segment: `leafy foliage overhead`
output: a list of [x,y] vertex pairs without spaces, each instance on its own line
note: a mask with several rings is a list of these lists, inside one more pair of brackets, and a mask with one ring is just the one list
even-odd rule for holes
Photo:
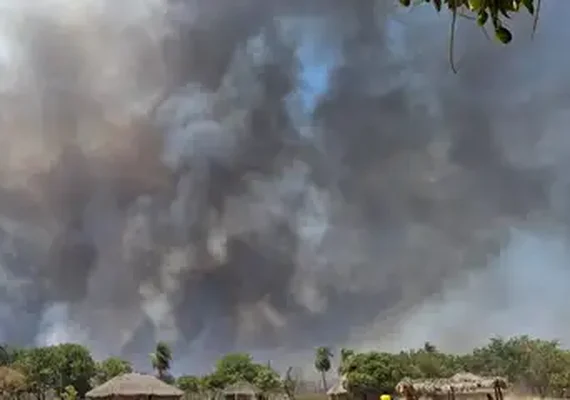
[[[485,26],[489,22],[495,31],[496,38],[503,43],[509,43],[512,39],[512,35],[505,24],[505,20],[510,19],[511,14],[524,9],[532,15],[535,15],[535,27],[536,29],[537,18],[540,7],[541,0],[420,0],[424,3],[431,3],[439,13],[444,5],[453,13],[454,17],[463,10],[472,12],[476,14],[477,23],[481,26]],[[407,7],[412,5],[412,0],[400,0],[401,4]]]
[[533,29],[533,36],[537,27],[540,8],[541,4],[541,0],[419,0],[414,2],[411,0],[400,0],[400,4],[406,7],[419,4],[432,4],[435,9],[439,12],[445,7],[452,13],[452,17],[449,50],[449,57],[451,66],[454,72],[457,72],[454,65],[453,53],[455,29],[458,15],[464,16],[466,12],[473,14],[478,25],[484,28],[490,25],[494,32],[495,38],[503,44],[507,44],[511,42],[513,38],[513,34],[508,27],[506,21],[510,19],[513,14],[525,9],[530,14],[534,16]]

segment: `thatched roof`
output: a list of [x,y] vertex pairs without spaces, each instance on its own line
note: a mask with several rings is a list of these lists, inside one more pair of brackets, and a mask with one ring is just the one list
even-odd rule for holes
[[328,396],[336,396],[341,395],[349,393],[348,392],[345,388],[342,380],[340,380],[328,390],[327,393]]
[[184,392],[173,386],[167,384],[154,376],[135,373],[128,373],[116,377],[93,389],[85,395],[89,398],[101,398],[113,396],[132,396],[149,395],[161,397],[182,397]]
[[19,391],[24,389],[26,385],[26,379],[25,375],[18,371],[5,366],[0,366],[0,391],[9,392],[14,392]]
[[223,395],[244,395],[255,396],[262,393],[262,391],[254,385],[244,381],[238,382],[227,387],[223,391]]
[[456,393],[480,393],[493,392],[497,386],[503,389],[507,387],[507,382],[505,378],[499,377],[483,377],[468,373],[460,373],[446,379],[417,380],[403,379],[396,387],[396,391],[401,395],[405,395],[406,388],[410,388],[414,390],[417,395],[423,395],[427,396],[448,393],[453,389]]

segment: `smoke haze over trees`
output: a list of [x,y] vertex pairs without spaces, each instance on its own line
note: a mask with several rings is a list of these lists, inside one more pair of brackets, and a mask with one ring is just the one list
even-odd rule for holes
[[356,349],[418,347],[429,337],[438,348],[463,351],[493,335],[528,333],[564,340],[570,332],[566,296],[569,221],[567,163],[568,54],[563,47],[570,34],[561,17],[570,10],[567,2],[548,2],[541,11],[541,26],[532,43],[528,37],[533,20],[522,15],[512,23],[516,38],[505,48],[488,41],[472,21],[459,22],[456,38],[457,76],[450,72],[447,57],[449,15],[437,15],[429,8],[404,10],[384,1],[342,2],[338,1],[216,0],[123,0],[44,1],[41,5],[13,0],[0,4],[0,341],[22,345],[77,341],[89,347],[98,358],[114,353],[146,366],[148,351],[159,339],[172,343],[178,366],[198,368],[229,351],[247,351],[266,358],[298,352],[309,354],[324,342]]

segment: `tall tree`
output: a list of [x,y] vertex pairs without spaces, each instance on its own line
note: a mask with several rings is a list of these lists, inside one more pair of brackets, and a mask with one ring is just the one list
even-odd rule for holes
[[132,367],[129,362],[118,357],[109,357],[101,362],[97,363],[96,367],[95,384],[100,385],[115,377],[123,374],[132,372]]
[[245,381],[253,384],[257,374],[259,365],[255,363],[250,355],[246,353],[230,353],[221,358],[216,364],[215,374],[228,384],[232,384],[241,381]]
[[284,377],[283,384],[283,388],[285,392],[288,399],[291,400],[295,400],[296,398],[295,394],[297,390],[298,384],[298,380],[293,377],[291,373],[293,367],[289,367],[286,372],[285,379]]
[[331,359],[333,356],[332,352],[329,347],[317,347],[315,354],[315,362],[314,364],[316,369],[321,375],[323,386],[325,390],[328,390],[327,380],[326,379],[326,375],[330,370],[332,365],[331,363]]
[[344,375],[347,371],[350,360],[352,359],[355,354],[353,350],[345,348],[342,348],[340,352],[340,364],[338,370],[340,376]]
[[256,386],[265,393],[273,391],[282,388],[282,384],[279,375],[270,367],[266,365],[260,364],[256,364],[256,375],[253,381],[254,385]]
[[158,378],[164,381],[169,379],[168,372],[170,369],[172,358],[172,352],[170,347],[166,342],[159,341],[157,344],[154,352],[150,354],[151,362],[153,369],[157,371]]
[[16,367],[24,372],[27,378],[28,388],[39,400],[45,398],[45,394],[50,388],[55,390],[61,386],[62,378],[60,372],[60,367],[63,363],[60,352],[55,351],[55,346],[49,347],[41,347],[31,348],[24,352],[16,363]]
[[6,346],[2,345],[0,345],[0,366],[2,366],[10,364],[10,355]]
[[55,389],[60,395],[66,392],[68,387],[72,387],[76,390],[79,397],[83,397],[87,391],[91,390],[91,383],[92,379],[95,375],[96,367],[89,350],[83,345],[72,343],[66,343],[50,348],[54,353],[54,359],[58,363],[54,365],[57,378]]
[[429,353],[433,353],[437,352],[437,347],[430,342],[428,341],[427,340],[424,344],[423,348],[425,352]]
[[186,393],[198,393],[201,388],[201,381],[199,377],[190,375],[185,375],[177,378],[175,383],[178,388]]
[[347,382],[347,389],[358,397],[358,395],[366,391],[371,390],[387,393],[392,393],[396,385],[405,377],[409,377],[414,378],[418,376],[413,373],[410,367],[414,359],[405,353],[396,354],[373,352],[368,352],[355,355],[350,364],[351,368],[346,374]]

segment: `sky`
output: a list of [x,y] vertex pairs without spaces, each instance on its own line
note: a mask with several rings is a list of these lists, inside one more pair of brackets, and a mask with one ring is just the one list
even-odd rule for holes
[[[407,333],[403,335],[399,333],[393,337],[388,337],[389,331],[385,339],[382,336],[385,332],[382,329],[384,314],[380,314],[378,319],[379,328],[366,324],[363,326],[355,320],[356,328],[362,328],[368,331],[369,336],[356,335],[354,340],[351,341],[361,343],[363,346],[368,344],[379,345],[379,338],[381,338],[383,346],[391,346],[395,349],[420,343],[426,337],[438,339],[452,344],[466,346],[466,333],[460,330],[470,331],[472,337],[469,344],[477,343],[478,339],[488,337],[489,332],[500,332],[500,333],[520,332],[526,322],[526,314],[530,310],[540,316],[534,331],[544,336],[558,335],[570,331],[570,326],[565,325],[569,319],[563,296],[567,291],[563,283],[568,281],[568,274],[565,268],[565,260],[569,258],[564,244],[558,237],[564,237],[566,233],[552,233],[530,232],[519,235],[518,230],[511,235],[512,242],[495,263],[490,264],[489,272],[476,275],[473,279],[466,279],[466,289],[454,290],[454,287],[446,289],[444,300],[427,301],[418,306],[419,308],[402,317],[402,324],[398,325],[399,331]],[[425,243],[435,246],[442,246],[443,249],[441,253],[449,253],[449,258],[455,256],[455,243],[449,246],[446,237],[441,237],[441,244],[439,240],[440,236],[430,237],[430,232],[439,232],[438,229],[443,229],[434,223],[434,229],[427,229],[426,223],[414,221],[413,225],[408,218],[402,218],[402,221],[395,225],[394,230],[389,233],[394,236],[394,241],[401,240],[401,247],[394,246],[393,252],[385,251],[385,269],[372,268],[376,266],[377,253],[375,234],[382,229],[374,226],[375,222],[371,221],[370,224],[361,223],[357,218],[350,219],[350,226],[345,231],[338,233],[331,230],[329,242],[330,250],[327,248],[321,252],[317,245],[303,247],[304,252],[295,253],[296,258],[293,261],[297,269],[294,276],[291,279],[292,284],[286,290],[291,290],[286,294],[300,297],[299,304],[309,310],[317,309],[322,302],[318,295],[318,285],[311,286],[313,281],[317,282],[319,280],[314,278],[323,271],[318,262],[313,262],[313,257],[326,255],[331,265],[331,276],[347,276],[351,273],[351,283],[345,286],[340,279],[334,281],[340,282],[334,287],[339,293],[345,293],[347,290],[355,291],[358,285],[352,282],[362,282],[362,292],[371,291],[368,284],[372,279],[382,282],[386,272],[387,275],[394,272],[391,269],[394,265],[400,265],[391,261],[406,262],[415,266],[413,258],[411,261],[407,256],[409,253],[422,255],[427,254],[428,258],[432,255],[428,252],[424,253]],[[433,30],[436,33],[425,36],[423,28],[415,24],[419,21],[427,24],[432,20],[425,18],[426,14],[433,16],[433,19],[440,18],[439,21],[449,17],[444,11],[439,18],[435,12],[427,6],[423,12],[415,12],[407,14],[405,19],[411,23],[409,25],[399,22],[400,14],[406,14],[408,11],[397,8],[398,12],[389,19],[387,24],[381,24],[386,27],[389,40],[388,57],[383,58],[385,54],[372,54],[373,61],[361,69],[355,68],[359,74],[362,69],[366,75],[358,75],[357,89],[365,100],[370,95],[371,98],[377,95],[376,90],[390,90],[395,85],[405,86],[406,91],[410,90],[410,98],[413,98],[415,102],[419,95],[427,96],[431,90],[421,90],[422,85],[430,85],[435,82],[438,84],[449,83],[452,87],[460,75],[455,76],[451,73],[447,63],[446,44],[443,43],[447,39],[448,25],[440,24],[441,30]],[[310,118],[320,97],[327,93],[331,73],[337,69],[338,65],[351,60],[351,67],[361,61],[366,64],[366,59],[371,54],[365,42],[363,51],[356,56],[364,54],[364,60],[353,59],[352,55],[346,55],[347,60],[343,59],[343,43],[341,41],[346,32],[339,32],[339,30],[349,24],[335,24],[334,16],[289,17],[288,20],[283,22],[280,28],[285,30],[282,32],[291,42],[296,50],[300,66],[297,77],[300,83],[299,88],[288,99],[290,111],[293,114],[293,121],[298,127],[307,127],[307,130],[299,129],[300,136],[308,138],[307,142],[311,142],[310,135],[315,134],[314,123]],[[306,197],[307,204],[314,203],[315,210],[308,206],[302,210],[305,221],[313,221],[313,228],[299,225],[297,234],[300,243],[306,244],[309,241],[305,239],[309,236],[314,238],[316,235],[320,240],[314,240],[320,243],[321,232],[318,235],[313,232],[325,230],[320,228],[329,222],[328,212],[321,212],[320,208],[327,209],[329,203],[326,200],[330,194],[331,202],[345,201],[339,197],[337,199],[333,190],[320,192],[315,184],[309,183],[306,165],[293,160],[291,168],[288,164],[283,169],[281,165],[278,165],[279,173],[266,179],[246,181],[249,193],[238,199],[234,197],[228,197],[227,203],[235,207],[228,207],[227,227],[223,226],[224,221],[217,221],[222,227],[215,225],[213,222],[210,228],[210,237],[225,237],[224,234],[213,235],[226,229],[230,232],[234,225],[243,224],[247,229],[258,230],[271,239],[274,231],[276,236],[280,231],[265,229],[270,220],[266,215],[271,216],[277,213],[273,211],[277,208],[280,214],[285,207],[283,204],[291,197],[296,197],[303,189],[300,185],[307,185],[306,193],[317,193],[312,197],[308,195]],[[372,179],[364,179],[360,183],[357,178],[355,186],[367,196],[379,196],[381,192],[388,204],[384,207],[382,201],[374,208],[375,213],[395,210],[396,214],[401,213],[402,216],[408,211],[405,201],[403,204],[400,199],[405,199],[411,195],[421,195],[423,198],[427,197],[435,203],[440,201],[440,195],[432,197],[431,191],[423,189],[443,188],[444,202],[448,187],[430,185],[430,187],[423,185],[428,172],[430,176],[447,176],[448,158],[438,155],[442,152],[435,151],[433,147],[428,147],[420,152],[409,152],[398,148],[393,151],[396,156],[391,158],[387,164],[391,168],[383,168],[383,170],[389,172],[384,176],[376,171],[374,175],[381,178],[371,184]],[[243,125],[240,119],[242,114],[240,113],[241,109],[235,110],[237,115],[224,116],[223,124],[213,120],[209,113],[210,102],[214,94],[197,91],[192,92],[191,87],[188,92],[183,91],[180,102],[173,105],[183,118],[179,118],[171,123],[165,129],[166,140],[173,140],[177,144],[185,144],[185,138],[192,138],[192,143],[196,143],[196,148],[212,149],[212,159],[218,157],[217,150],[220,150],[220,154],[226,154],[225,151],[238,153],[244,149],[238,147],[234,139],[237,137],[227,132],[237,132],[239,135]],[[499,69],[509,69],[509,76],[505,77],[500,86],[506,88],[503,94],[495,90],[493,101],[501,102],[494,97],[502,98],[512,109],[516,109],[517,105],[512,105],[514,89],[510,85],[520,87],[516,93],[525,92],[530,96],[548,92],[548,97],[544,97],[548,101],[550,99],[550,93],[556,86],[563,86],[562,83],[569,81],[563,77],[567,74],[565,65],[564,53],[560,47],[558,55],[550,46],[542,46],[540,52],[538,50],[533,50],[534,55],[531,59],[526,58],[524,63],[518,62],[528,53],[519,51],[516,53],[516,43],[506,49],[492,43],[493,47],[507,54],[502,59],[507,61],[497,64]],[[563,150],[569,148],[564,139],[565,129],[560,129],[560,127],[567,126],[566,119],[552,122],[552,130],[556,132],[541,132],[541,139],[545,148],[543,157],[536,154],[538,149],[527,144],[517,136],[516,140],[511,140],[510,132],[514,130],[511,125],[517,121],[510,114],[505,118],[506,121],[498,121],[509,125],[497,133],[497,140],[504,140],[505,151],[511,158],[515,159],[512,163],[516,162],[522,163],[520,168],[524,169],[529,163],[542,163],[550,167],[552,174],[559,173],[562,176],[559,180],[561,194],[552,198],[561,202],[560,208],[567,207],[567,197],[563,191],[568,189],[568,179],[566,177],[567,165],[565,161],[568,152]],[[69,322],[64,328],[66,335],[58,335],[58,332],[52,325],[54,321],[71,321],[75,316],[79,320],[85,321],[88,317],[83,317],[83,315],[98,315],[79,312],[92,310],[98,311],[99,302],[104,302],[107,305],[107,300],[97,297],[101,293],[97,290],[93,290],[80,300],[84,302],[73,305],[78,307],[69,309],[66,304],[61,304],[54,300],[50,307],[44,310],[40,330],[42,334],[38,339],[41,343],[52,343],[70,339],[74,327]],[[120,250],[109,245],[106,237],[97,242],[112,262],[107,262],[107,259],[98,266],[97,273],[93,273],[90,277],[91,281],[96,283],[91,286],[98,287],[111,282],[111,278],[128,288],[127,274],[114,275],[109,266],[113,266],[115,251],[133,252],[139,248],[139,242],[133,243],[132,247],[121,247]],[[87,211],[96,213],[98,221],[103,221],[94,225],[91,229],[96,237],[104,230],[100,227],[106,224],[112,227],[118,226],[123,220],[119,218],[119,211],[115,210],[114,205],[110,205],[105,202],[104,196],[93,196],[96,206],[102,208],[94,211],[91,208]],[[479,179],[479,176],[472,176],[469,171],[462,175],[455,175],[461,178],[461,183],[465,185],[458,188],[466,187],[467,189],[459,195],[469,199],[469,203],[472,199],[476,199],[482,208],[495,208],[493,196],[481,196],[477,197],[478,193],[475,190],[478,186],[473,178]],[[202,201],[202,197],[192,193],[192,182],[203,182],[201,179],[206,180],[206,173],[203,176],[198,173],[195,176],[190,175],[184,178],[189,178],[181,183],[176,205],[187,204],[184,202],[192,200],[192,204]],[[423,143],[423,137],[418,139],[414,135],[415,131],[425,132],[427,135],[432,133],[429,128],[423,129],[424,126],[411,122],[409,126],[404,125],[411,113],[409,111],[415,104],[407,103],[398,114],[398,123],[404,122],[403,135],[409,135],[410,139]],[[0,2],[0,74],[5,61],[10,58],[15,49],[2,43],[3,30],[6,30],[6,36],[10,36],[10,21],[3,21],[7,14],[2,12],[3,4]],[[372,80],[369,77],[378,74],[375,62],[378,59],[381,61],[391,60],[396,56],[398,69],[386,79],[376,79],[381,87],[372,87]],[[122,82],[108,91],[111,95],[115,95],[118,103],[129,102],[139,94],[137,84],[133,83],[132,87]],[[326,132],[333,141],[337,140],[344,145],[346,143],[347,154],[353,155],[362,147],[349,141],[343,141],[347,137],[345,128],[339,128],[339,132],[335,132],[337,121],[332,121],[330,132]],[[172,209],[177,208],[164,208],[164,215],[171,215],[173,219],[173,232],[178,232],[178,228],[183,224],[194,224],[192,212],[184,213],[173,212]],[[144,207],[133,203],[132,214],[125,213],[125,235],[130,234],[130,226],[137,226],[137,221],[146,216]],[[535,277],[545,273],[543,263],[549,267],[549,279],[538,289],[541,293],[538,300],[542,299],[542,302],[538,301],[534,297],[525,296],[529,290],[532,290]],[[108,310],[108,321],[119,322],[127,319],[122,316],[127,315],[131,302],[124,307],[124,310],[117,311],[114,304]],[[499,285],[498,296],[486,296],[482,299],[481,294],[486,284],[500,278],[500,282],[504,283],[504,287]],[[540,59],[542,62],[541,75],[527,84],[521,77],[526,77],[533,75],[527,69],[538,68],[534,61]],[[484,323],[478,321],[477,326],[471,326],[468,319],[461,321],[460,316],[469,316],[470,319],[475,315],[490,316]],[[452,218],[458,217],[454,214],[445,213],[435,208],[435,218],[440,218],[443,225]],[[252,213],[254,217],[242,223],[241,210],[249,211],[252,203],[260,213]],[[209,322],[210,331],[206,328],[202,331],[203,335],[216,337],[216,329],[221,330],[214,320]],[[390,182],[398,181],[401,184],[401,197],[391,195],[388,190],[391,190]],[[210,293],[218,292],[217,286],[210,290],[204,290],[203,297],[197,297],[199,301],[209,301],[217,296]],[[376,165],[370,167],[370,170],[365,170],[355,165],[351,172],[360,177],[365,173],[364,176],[373,175],[371,172]],[[164,153],[192,157],[197,151],[191,151],[185,148],[179,152],[175,149],[170,153],[168,148]],[[121,46],[117,45],[117,54],[110,50],[109,65],[122,58]],[[112,82],[111,86],[118,81],[112,78],[109,82],[101,74],[93,73],[93,86],[100,81],[104,83]],[[422,71],[415,71],[414,69],[424,68],[429,71],[430,61],[438,66],[438,73],[427,73],[422,76]],[[142,306],[147,307],[148,304],[163,304],[158,301],[165,297],[154,296],[153,292]],[[160,265],[160,273],[165,275],[171,281],[170,262]],[[243,86],[247,88],[242,93],[244,99],[251,99],[248,93],[250,88],[245,86],[252,85],[248,77],[244,78],[240,75],[240,79],[243,79],[245,83]],[[413,60],[413,56],[420,53],[428,55],[422,58],[428,60],[428,67],[424,64],[418,66],[417,60]],[[132,69],[118,62],[120,72],[128,71],[124,76],[128,84]],[[104,343],[108,332],[102,330],[93,334],[100,343]],[[335,249],[332,249],[333,245],[341,241],[347,250],[340,257],[335,245]],[[439,256],[433,255],[433,265],[449,262],[446,254],[444,254],[440,261]],[[213,147],[211,144],[214,142],[208,138],[206,140],[203,132],[214,132],[214,138],[220,138],[221,142],[215,142]],[[427,46],[437,42],[441,48],[439,53],[431,53]],[[137,271],[134,261],[132,264],[117,263],[125,268],[124,271]],[[351,115],[349,113],[341,116],[350,123],[359,123],[360,114],[351,121]],[[204,104],[204,115],[196,116],[197,104]],[[342,204],[342,209],[347,215],[352,210],[352,204]],[[512,265],[516,265],[520,269],[520,275],[511,276]],[[142,286],[134,287],[130,293],[136,299]],[[151,314],[165,314],[168,318],[172,315],[169,312],[149,312],[147,309],[144,310],[147,316]],[[22,135],[13,135],[10,139],[17,145],[21,140]],[[323,330],[311,332],[310,335],[321,335],[327,329],[326,323],[323,325]],[[334,151],[323,151],[323,153],[328,159],[334,159]],[[149,78],[147,81],[152,81],[150,78],[156,78],[156,85],[161,85],[161,81],[152,73],[148,72]],[[366,162],[376,161],[377,155],[372,152]],[[451,319],[454,323],[452,327],[439,328]],[[128,44],[130,49],[137,44],[126,38],[124,44]],[[505,309],[501,308],[505,302],[511,301],[514,305]],[[382,244],[387,249],[393,241],[385,239]],[[423,165],[434,165],[429,167],[426,174],[424,171],[415,171],[421,169]],[[419,268],[425,266],[423,258],[417,271],[410,269],[410,273],[420,272]],[[43,64],[35,70],[41,79]],[[412,326],[420,325],[427,330],[409,329]],[[107,65],[106,63],[98,63],[88,58],[94,66]],[[532,48],[537,49],[541,39],[538,37]],[[275,293],[280,294],[283,285],[279,282],[278,289],[275,289]],[[458,51],[458,66],[461,68],[461,51]],[[319,198],[319,194],[325,201],[311,201],[313,197]],[[138,168],[146,167],[142,162],[133,164]],[[304,335],[304,332],[291,330],[291,336],[300,332],[299,335]],[[478,29],[469,20],[464,26],[466,28],[469,23],[473,29]],[[548,33],[548,26],[541,26],[542,32]],[[377,111],[373,110],[366,115],[372,118]],[[121,151],[116,150],[118,153],[113,153],[113,158],[122,155]],[[541,313],[544,308],[553,311],[549,314]],[[296,285],[296,282],[308,282],[306,286]],[[141,233],[142,249],[146,240]],[[420,36],[420,40],[414,41],[414,33]],[[73,79],[70,79],[70,87],[76,87]],[[239,106],[245,109],[250,106],[244,105],[242,100]],[[318,147],[318,140],[315,140],[310,144]],[[416,243],[416,238],[422,236],[421,243]],[[559,107],[555,102],[549,103],[552,107]],[[466,224],[471,222],[468,218],[471,214],[466,215]],[[383,288],[373,288],[382,294]],[[56,271],[54,282],[58,278],[59,270]],[[485,171],[481,172],[481,179],[485,178]],[[512,68],[514,66],[525,66],[522,69]],[[29,54],[25,54],[25,48],[22,49],[22,57]],[[559,109],[562,114],[566,113],[565,108]],[[85,191],[88,196],[91,193],[88,187]],[[228,275],[228,279],[234,279],[235,275]],[[449,228],[450,235],[453,235],[455,231]],[[107,48],[108,41],[100,47]],[[216,181],[208,176],[211,180],[213,187]],[[366,208],[368,206],[363,200],[361,204]],[[122,228],[118,227],[117,232],[123,233]],[[351,34],[353,27],[346,27]],[[295,219],[298,216],[297,210],[293,214]],[[480,98],[490,99],[488,94]],[[379,142],[370,145],[383,146]],[[125,151],[125,157],[129,157],[130,153]],[[510,297],[500,296],[506,292]],[[125,330],[131,329],[127,322]],[[147,27],[149,24],[146,22],[140,23]],[[458,46],[466,44],[460,40]],[[278,139],[289,140],[289,136]],[[127,58],[132,61],[134,58],[129,55]],[[469,81],[469,76],[464,79],[464,82]],[[528,151],[528,155],[518,153]],[[537,256],[543,253],[547,255],[543,257]],[[344,312],[340,307],[336,312]],[[0,304],[0,317],[3,312]],[[432,323],[441,320],[442,324]],[[413,25],[414,29],[405,29]],[[546,67],[550,73],[544,73]],[[434,103],[425,99],[425,103]],[[359,236],[362,228],[365,232]],[[92,95],[97,95],[99,93],[97,90]],[[260,246],[265,248],[265,241]],[[53,298],[60,299],[59,294]],[[353,245],[352,240],[359,242]],[[110,109],[109,103],[104,105]],[[403,284],[410,281],[402,280]],[[251,65],[248,62],[244,63],[247,66]],[[524,127],[518,129],[524,132]],[[179,252],[171,253],[177,256]],[[339,267],[342,264],[342,274]],[[35,276],[31,276],[30,279],[36,279]],[[133,302],[133,307],[139,307]],[[103,323],[93,324],[103,326]],[[447,80],[436,78],[445,77]],[[444,214],[440,217],[437,212]],[[188,320],[187,313],[183,314]],[[102,58],[96,57],[98,62]],[[517,75],[517,79],[513,78],[513,75]],[[415,20],[410,22],[409,17]],[[356,262],[354,259],[363,260]],[[162,288],[158,283],[157,288]],[[312,293],[317,293],[317,295],[312,296]],[[195,356],[195,354],[190,354],[190,357]],[[24,69],[18,71],[21,74]],[[449,124],[453,130],[453,124]],[[283,162],[278,158],[277,162]],[[452,176],[450,182],[455,178]],[[159,325],[160,321],[154,324]],[[73,230],[68,231],[73,234]],[[522,120],[521,124],[526,123]],[[150,233],[152,229],[148,228]],[[215,304],[217,300],[212,301]],[[425,76],[431,77],[426,79]],[[432,321],[431,324],[426,323]]]
[[309,122],[304,118],[311,115],[320,97],[327,92],[330,74],[337,66],[343,62],[339,38],[329,32],[327,21],[324,17],[307,17],[305,18],[296,18],[282,21],[286,31],[285,36],[291,36],[292,41],[297,45],[297,55],[300,65],[299,78],[299,89],[291,94],[287,100],[290,111],[297,124],[304,124]]
[[[300,93],[294,93],[295,98],[300,97],[300,102],[305,113],[311,114],[320,98],[328,91],[330,73],[344,62],[341,50],[341,43],[333,36],[332,41],[324,19],[319,17],[311,17],[300,22],[301,28],[298,32],[300,44],[297,53],[301,68],[300,74],[301,88]],[[390,18],[386,26],[389,43],[389,48],[392,55],[405,57],[404,26],[394,18]],[[328,35],[329,45],[323,46]]]

